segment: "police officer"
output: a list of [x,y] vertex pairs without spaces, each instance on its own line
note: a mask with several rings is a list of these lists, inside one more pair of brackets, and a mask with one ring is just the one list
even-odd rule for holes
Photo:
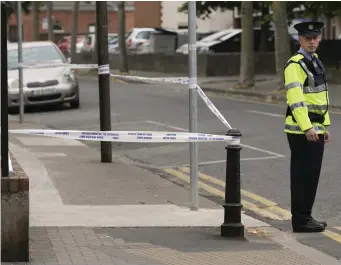
[[328,109],[329,103],[327,81],[325,69],[322,63],[315,52],[321,39],[321,30],[324,25],[322,22],[304,22],[295,25],[294,27],[298,32],[300,44],[300,48],[296,54],[290,58],[285,67],[284,73],[286,90],[287,108],[285,123],[285,131],[291,152],[290,169],[290,177],[292,226],[294,232],[323,232],[328,224],[324,221],[317,221],[312,216],[312,210],[318,185],[323,157],[325,143],[330,141],[330,134],[327,127],[331,124]]

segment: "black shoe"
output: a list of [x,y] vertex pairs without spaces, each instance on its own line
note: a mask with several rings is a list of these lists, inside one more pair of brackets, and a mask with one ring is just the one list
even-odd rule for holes
[[304,232],[310,233],[318,232],[322,232],[325,230],[325,226],[319,222],[318,222],[315,220],[310,220],[305,223],[294,223],[292,224],[293,228],[293,232],[297,233]]
[[316,219],[312,218],[312,220],[316,223],[323,225],[325,227],[327,227],[327,222],[325,221],[317,221]]

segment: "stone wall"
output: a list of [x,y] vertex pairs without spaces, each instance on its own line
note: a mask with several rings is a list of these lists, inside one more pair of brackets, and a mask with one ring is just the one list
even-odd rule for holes
[[[184,76],[188,76],[188,56],[181,54],[170,55],[160,54],[128,54],[128,64],[129,70],[154,72],[172,74],[176,74]],[[197,61],[197,73],[199,77],[216,76],[225,76],[240,75],[240,53],[227,53],[225,54],[198,54]],[[273,52],[261,53],[255,53],[255,74],[276,74],[275,55]],[[341,58],[338,62],[338,57],[333,60],[326,60],[327,56],[322,54],[321,58],[327,69],[329,83],[333,83],[340,84]],[[82,64],[97,64],[97,53],[83,53],[81,54],[77,54],[75,63]],[[109,59],[111,69],[115,70],[119,69],[120,61],[119,55],[111,54]],[[339,67],[337,67],[337,62],[339,63]]]
[[[181,54],[168,55],[162,54],[128,54],[128,65],[130,70],[145,71],[171,73],[188,74],[188,56]],[[227,53],[225,54],[198,54],[197,59],[197,70],[198,76],[226,76],[239,74],[240,70],[240,53]],[[275,54],[270,52],[268,53],[255,53],[255,68],[256,74],[276,74],[275,65]],[[84,64],[90,64],[97,63],[97,53],[83,53],[81,54],[77,54],[75,63]],[[120,61],[119,55],[115,54],[110,54],[110,69],[119,69]]]

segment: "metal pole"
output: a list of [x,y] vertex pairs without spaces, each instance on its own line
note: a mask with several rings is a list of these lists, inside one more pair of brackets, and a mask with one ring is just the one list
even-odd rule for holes
[[[188,22],[189,54],[189,76],[190,80],[189,89],[189,99],[190,103],[189,112],[190,132],[197,132],[197,87],[196,89],[197,82],[197,75],[196,40],[196,1],[188,1]],[[190,189],[191,196],[190,210],[198,210],[198,143],[192,142],[190,145]]]
[[[96,4],[96,46],[98,58],[99,90],[100,121],[100,127],[101,131],[111,131],[111,117],[110,94],[110,70],[109,65],[108,42],[108,36],[107,3],[106,1],[97,1]],[[101,144],[101,162],[112,162],[112,147],[111,142],[102,141]]]
[[[226,165],[226,175],[225,192],[224,215],[224,222],[221,226],[221,237],[244,237],[244,227],[241,221],[241,210],[243,205],[241,203],[241,197],[240,174],[240,151],[242,148],[240,144],[236,145],[228,145],[225,149],[227,150]],[[226,135],[230,136],[241,137],[240,131],[236,129],[230,129]]]
[[52,1],[48,1],[46,2],[47,8],[48,25],[48,40],[54,42],[54,37],[53,20],[53,3]]
[[8,132],[8,90],[7,57],[7,20],[6,3],[1,2],[1,63],[2,61],[1,68],[1,173],[2,177],[9,177],[9,165]]
[[[18,36],[18,59],[20,65],[23,62],[22,55],[22,14],[21,1],[17,1],[17,16]],[[22,123],[24,118],[23,119],[24,111],[24,100],[23,81],[23,74],[22,69],[23,68],[19,67],[19,98],[20,106],[19,104],[20,112],[20,123]]]

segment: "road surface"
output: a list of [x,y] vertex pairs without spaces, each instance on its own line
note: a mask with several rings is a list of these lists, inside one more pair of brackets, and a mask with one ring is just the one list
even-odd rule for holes
[[[249,214],[270,223],[276,227],[290,232],[289,150],[283,130],[285,106],[237,100],[207,94],[214,104],[232,126],[242,131],[241,172],[243,208]],[[111,112],[112,130],[188,131],[189,123],[188,91],[186,86],[153,84],[126,84],[111,82]],[[341,142],[338,138],[338,134],[341,129],[341,116],[335,113],[331,115],[332,122],[331,133],[333,142],[326,147],[320,183],[314,210],[314,217],[328,221],[328,230],[322,234],[294,234],[300,241],[341,259],[341,170],[339,166],[341,158],[340,154]],[[189,144],[158,143],[154,144],[124,143],[113,143],[113,154],[127,158],[134,163],[147,168],[170,180],[188,188],[189,152]],[[99,130],[99,122],[98,81],[90,78],[80,80],[80,95],[81,109],[71,110],[67,107],[38,108],[27,110],[24,117],[26,121],[38,122],[56,129]],[[199,167],[201,187],[201,194],[215,201],[222,201],[224,194],[225,166],[226,151],[222,143],[199,143]],[[207,107],[202,100],[198,97],[198,131],[204,133],[225,134],[228,130]],[[99,143],[86,141],[91,147],[99,148]]]

